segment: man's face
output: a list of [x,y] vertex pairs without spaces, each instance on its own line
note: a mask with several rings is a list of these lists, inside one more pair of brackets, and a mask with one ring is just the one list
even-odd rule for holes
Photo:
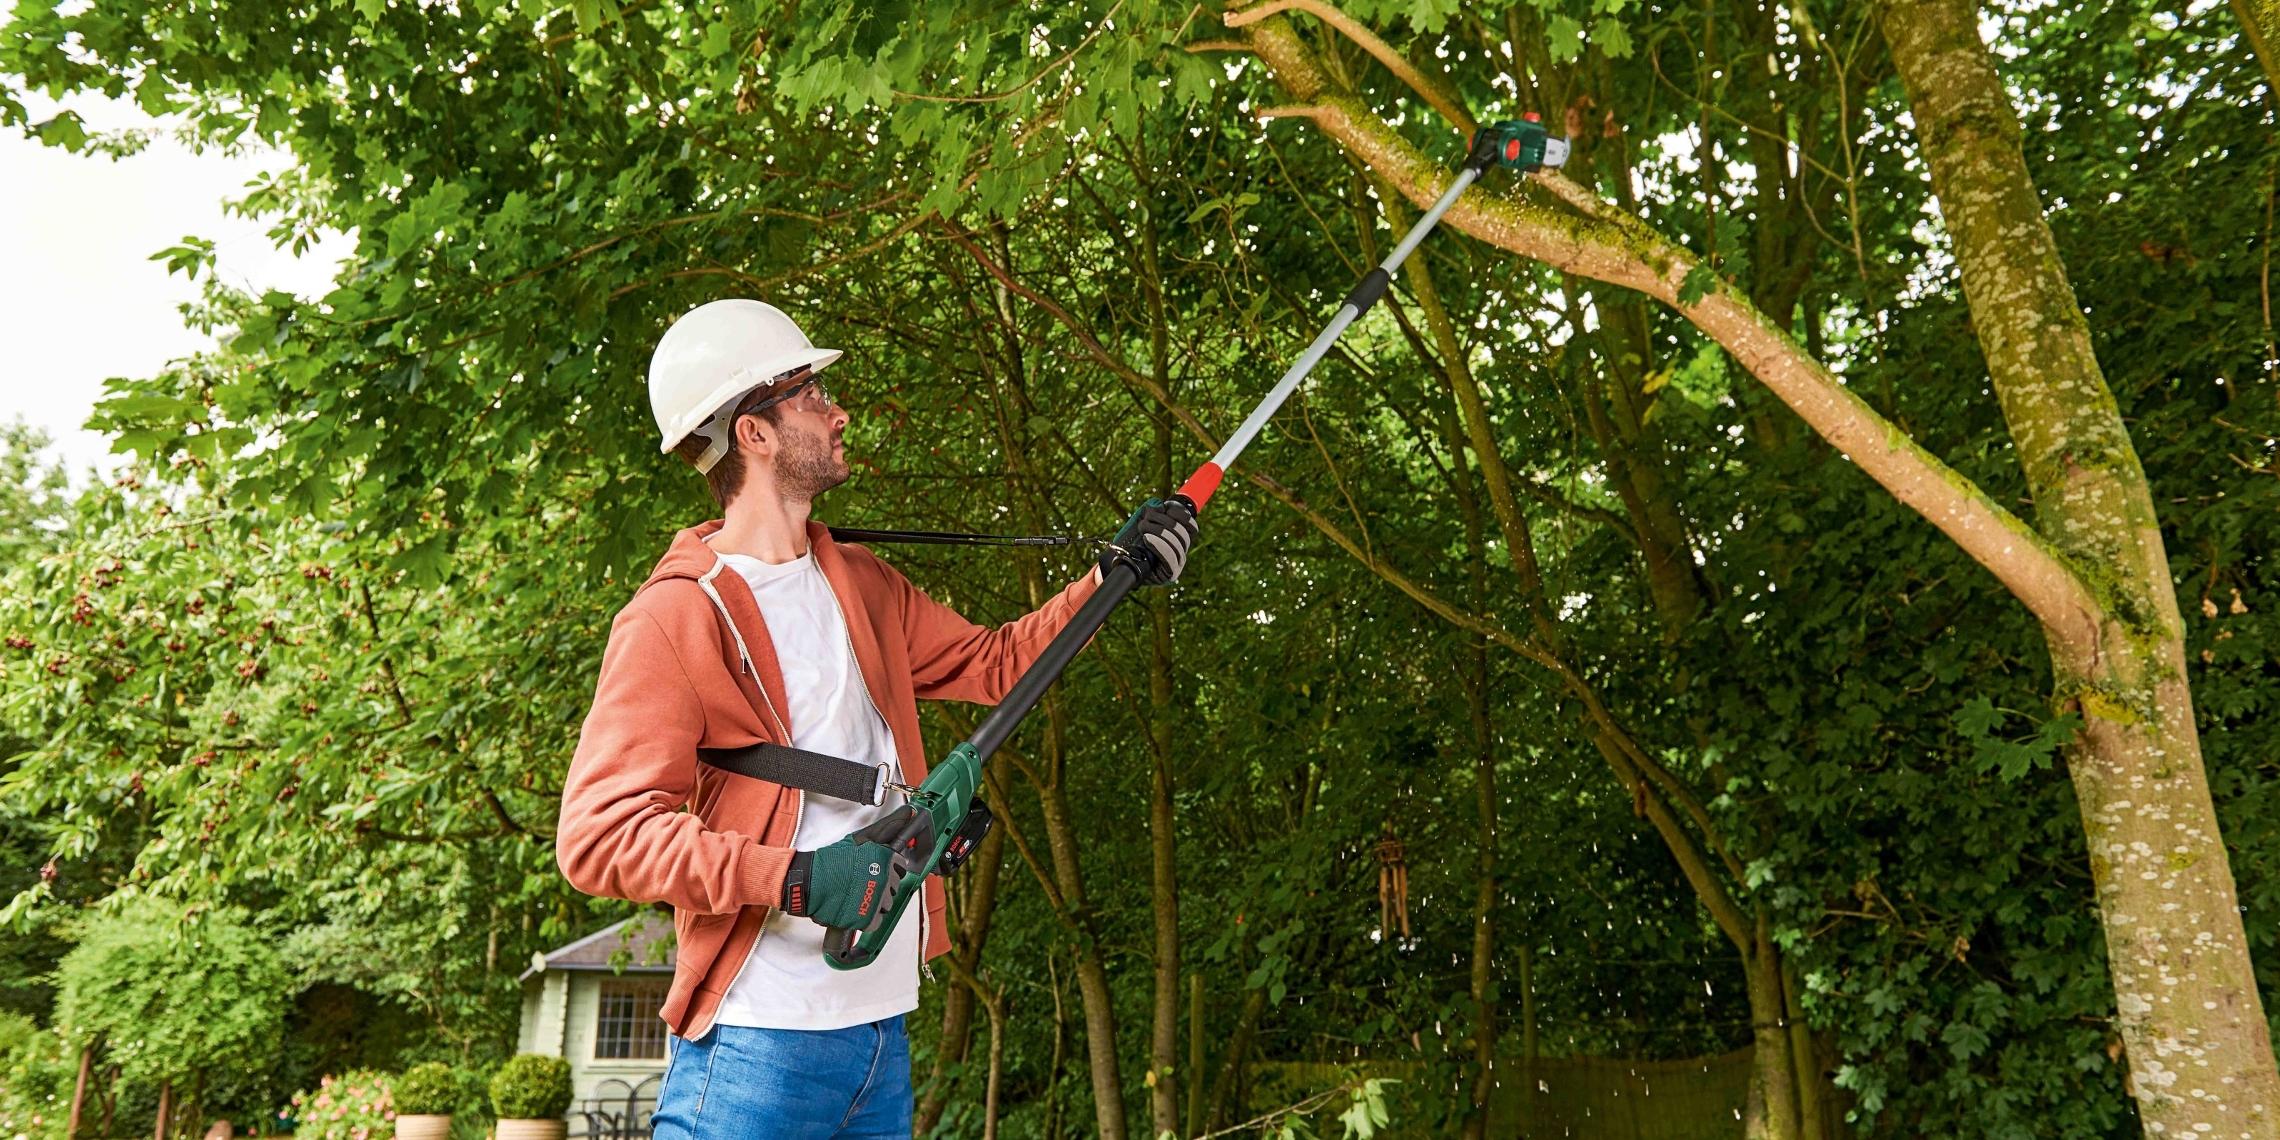
[[774,461],[778,493],[786,497],[809,500],[845,482],[850,474],[844,451],[843,432],[848,420],[844,411],[818,395],[812,388],[778,406],[778,419],[774,427],[779,440]]

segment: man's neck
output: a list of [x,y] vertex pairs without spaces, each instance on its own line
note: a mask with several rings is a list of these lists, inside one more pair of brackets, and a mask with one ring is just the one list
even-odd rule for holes
[[806,525],[813,505],[811,500],[789,500],[774,494],[772,489],[754,488],[734,499],[726,509],[723,527],[712,538],[710,544],[717,553],[747,555],[767,564],[782,564],[806,555],[810,551]]

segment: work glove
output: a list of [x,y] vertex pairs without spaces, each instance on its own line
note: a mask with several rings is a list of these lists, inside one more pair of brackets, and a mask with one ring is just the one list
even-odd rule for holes
[[809,917],[828,927],[865,928],[884,899],[892,854],[887,846],[873,842],[859,842],[851,835],[813,851],[795,852],[784,882],[782,908],[791,915]]
[[1132,514],[1101,558],[1099,566],[1104,573],[1119,562],[1128,562],[1136,568],[1140,586],[1167,586],[1179,577],[1199,528],[1195,513],[1182,501],[1151,498]]

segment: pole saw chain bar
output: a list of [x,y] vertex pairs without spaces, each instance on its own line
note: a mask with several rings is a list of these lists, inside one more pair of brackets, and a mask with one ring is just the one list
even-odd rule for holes
[[[884,902],[865,929],[827,928],[823,956],[834,969],[855,969],[874,961],[929,874],[939,871],[955,846],[960,860],[981,834],[964,828],[984,764],[1139,582],[1132,563],[1120,559],[1102,568],[1101,583],[969,738],[936,765],[904,806],[855,834],[861,840],[882,843],[893,852]],[[1344,331],[1390,289],[1393,274],[1468,187],[1490,168],[1501,167],[1525,174],[1564,164],[1570,154],[1567,139],[1550,139],[1534,112],[1521,119],[1492,122],[1474,133],[1465,162],[1451,183],[1380,265],[1370,270],[1350,292],[1326,326],[1220,448],[1174,494],[1199,515],[1237,459]]]

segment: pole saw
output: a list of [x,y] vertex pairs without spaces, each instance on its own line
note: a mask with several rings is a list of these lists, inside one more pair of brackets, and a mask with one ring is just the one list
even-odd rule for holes
[[[955,746],[898,809],[852,835],[855,841],[881,844],[893,852],[882,901],[868,927],[826,927],[825,960],[836,969],[858,969],[876,959],[929,873],[949,873],[970,853],[989,824],[989,813],[975,798],[984,763],[1009,736],[1138,582],[1138,570],[1121,558],[1103,569],[1101,584],[967,740]],[[1521,121],[1497,121],[1475,132],[1464,164],[1448,188],[1383,261],[1360,280],[1327,325],[1223,445],[1171,497],[1199,515],[1237,459],[1342,334],[1386,292],[1395,272],[1461,195],[1488,169],[1499,166],[1526,173],[1566,162],[1568,140],[1550,138],[1534,112]]]

